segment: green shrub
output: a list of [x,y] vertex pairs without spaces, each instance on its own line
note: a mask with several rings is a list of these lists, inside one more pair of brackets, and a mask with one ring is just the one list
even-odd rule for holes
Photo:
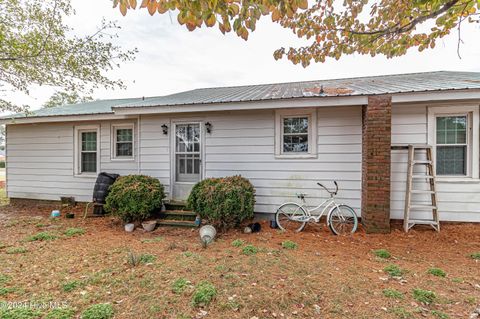
[[57,236],[52,234],[48,232],[41,232],[34,235],[32,235],[26,238],[26,241],[47,241],[54,240],[58,238]]
[[476,260],[480,260],[480,252],[476,252],[478,253],[473,253],[469,256],[473,259]]
[[13,248],[8,248],[6,251],[7,254],[22,254],[27,252],[28,250],[26,248],[22,247],[11,247]]
[[383,291],[383,295],[388,298],[399,299],[403,299],[404,297],[403,293],[397,290],[393,289],[384,289]]
[[0,307],[0,318],[3,319],[36,319],[40,318],[41,314],[38,310],[34,310],[29,308],[22,307],[16,308],[12,308]]
[[155,178],[142,175],[130,175],[119,177],[111,187],[110,185],[109,193],[106,199],[105,210],[118,217],[126,223],[137,221],[143,221],[151,217],[153,213],[161,208],[163,199],[165,197],[163,185]]
[[413,298],[421,303],[430,304],[435,301],[436,297],[436,294],[433,292],[428,290],[418,289],[414,289],[413,292]]
[[439,268],[429,268],[427,272],[432,275],[439,277],[446,277],[446,272]]
[[45,317],[45,319],[70,319],[74,318],[75,314],[75,310],[69,307],[64,307],[66,308],[56,308],[49,312]]
[[81,228],[68,228],[64,233],[66,236],[71,237],[79,235],[83,235],[85,232],[85,230]]
[[282,246],[284,249],[288,249],[293,250],[297,248],[298,246],[298,244],[292,241],[288,240],[282,242]]
[[183,293],[188,286],[189,282],[185,279],[184,278],[180,278],[176,280],[175,281],[172,285],[172,291],[177,294],[179,294]]
[[232,246],[237,247],[242,247],[240,246],[244,245],[244,241],[240,239],[237,239],[231,242]]
[[389,251],[385,249],[378,249],[373,251],[374,255],[378,257],[383,259],[387,259],[391,257],[391,255]]
[[206,306],[214,299],[217,294],[217,292],[215,286],[209,282],[201,282],[201,283],[197,285],[194,293],[192,297],[192,302],[194,306]]
[[252,245],[245,245],[247,246],[243,247],[242,252],[245,255],[253,255],[257,253],[258,252],[258,248]]
[[112,305],[108,304],[97,304],[89,307],[82,313],[81,318],[82,319],[109,319],[113,318],[114,313]]
[[200,215],[202,219],[206,220],[222,231],[235,227],[245,220],[253,218],[254,213],[255,195],[255,189],[248,179],[238,176],[233,176],[222,178],[209,178],[199,182],[193,187],[188,199],[188,207]]
[[391,264],[384,268],[384,272],[385,272],[392,277],[400,277],[406,272],[397,266],[398,265]]

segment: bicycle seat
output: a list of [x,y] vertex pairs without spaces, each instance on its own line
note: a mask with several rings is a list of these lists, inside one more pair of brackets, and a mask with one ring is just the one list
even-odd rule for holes
[[303,199],[309,194],[305,193],[296,193],[297,198],[302,199]]

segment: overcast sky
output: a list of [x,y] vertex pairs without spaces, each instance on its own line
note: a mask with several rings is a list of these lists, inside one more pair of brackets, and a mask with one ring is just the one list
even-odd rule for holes
[[[126,49],[138,48],[139,52],[135,61],[122,65],[120,69],[109,73],[111,77],[123,79],[128,89],[112,91],[101,90],[95,91],[94,98],[134,97],[164,95],[176,92],[203,87],[239,85],[296,81],[400,73],[446,70],[480,71],[480,27],[476,25],[464,25],[462,33],[464,43],[461,48],[461,60],[456,54],[457,34],[438,42],[435,49],[418,53],[415,49],[404,57],[392,59],[356,55],[342,58],[338,61],[330,60],[322,64],[313,64],[305,69],[286,60],[275,61],[273,57],[274,50],[282,46],[286,47],[301,43],[291,31],[271,22],[269,17],[264,16],[247,42],[231,34],[224,36],[215,28],[203,28],[194,32],[187,31],[185,27],[179,26],[174,15],[169,14],[150,16],[146,10],[129,11],[126,17],[121,16],[118,9],[112,9],[110,0],[71,0],[77,14],[66,21],[79,34],[87,35],[93,32],[103,18],[117,21],[122,28],[115,43]],[[29,105],[34,109],[40,107],[56,89],[43,87],[33,89],[29,97],[15,94],[15,103]]]

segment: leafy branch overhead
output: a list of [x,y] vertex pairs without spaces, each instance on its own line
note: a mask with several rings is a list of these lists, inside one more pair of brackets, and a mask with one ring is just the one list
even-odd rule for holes
[[[147,9],[151,15],[173,11],[178,11],[178,22],[192,31],[204,24],[209,27],[217,25],[222,33],[233,31],[247,41],[249,33],[255,30],[256,23],[262,16],[270,15],[271,20],[294,32],[298,37],[306,40],[306,45],[300,47],[280,48],[273,53],[276,59],[286,57],[294,63],[308,66],[312,61],[324,62],[328,57],[338,59],[343,56],[356,53],[374,56],[379,54],[391,57],[404,55],[409,48],[416,47],[420,51],[435,47],[437,40],[454,32],[457,34],[459,47],[461,42],[461,27],[463,23],[479,23],[480,0],[346,0],[342,1],[326,0],[307,1],[291,0],[205,0],[191,1],[169,0],[143,0],[139,7]],[[128,10],[137,8],[137,0],[114,0],[114,7],[118,7],[124,16]]]
[[109,42],[113,38],[118,27],[113,23],[102,21],[100,27],[91,35],[80,37],[73,34],[73,30],[63,22],[64,18],[74,13],[69,0],[0,0],[0,110],[13,110],[18,111],[19,107],[2,98],[6,92],[18,91],[28,94],[32,85],[45,85],[59,87],[69,91],[91,92],[92,89],[100,87],[109,88],[119,88],[124,87],[122,81],[110,78],[104,73],[118,67],[123,62],[132,60],[136,50],[125,51]]

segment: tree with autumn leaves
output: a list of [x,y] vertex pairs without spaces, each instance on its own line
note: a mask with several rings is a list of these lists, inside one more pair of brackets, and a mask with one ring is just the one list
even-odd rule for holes
[[459,44],[461,40],[461,26],[465,23],[479,23],[480,0],[382,0],[378,1],[360,0],[318,0],[314,1],[298,0],[201,0],[192,1],[172,0],[144,0],[138,3],[134,0],[114,0],[114,7],[118,7],[123,16],[130,10],[139,8],[148,10],[151,15],[173,11],[177,13],[177,21],[191,31],[204,26],[210,27],[217,26],[222,33],[233,31],[240,37],[247,41],[249,33],[255,31],[257,21],[263,16],[270,16],[273,22],[293,31],[298,37],[306,40],[308,44],[301,47],[280,48],[273,53],[276,59],[286,57],[295,64],[309,65],[312,61],[323,62],[328,58],[338,59],[344,55],[356,53],[374,56],[379,54],[391,57],[404,55],[409,48],[416,47],[420,51],[435,47],[436,41],[454,32],[457,33]]

